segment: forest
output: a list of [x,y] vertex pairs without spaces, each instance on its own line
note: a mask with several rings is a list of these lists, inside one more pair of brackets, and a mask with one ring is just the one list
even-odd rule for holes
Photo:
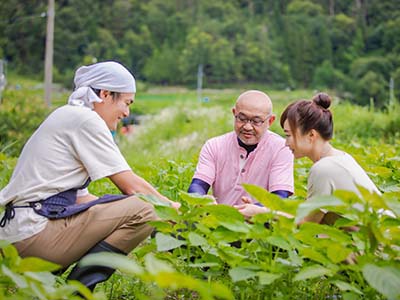
[[[310,88],[317,89],[332,89],[344,97],[358,104],[369,104],[372,99],[377,107],[385,107],[391,97],[400,95],[400,0],[394,0],[233,0],[229,1],[189,0],[115,0],[92,1],[88,0],[56,0],[54,48],[54,80],[71,89],[73,72],[80,65],[105,60],[118,60],[130,69],[139,81],[167,85],[185,85],[191,87],[195,86],[199,64],[203,66],[205,87],[252,82],[261,83],[271,88],[286,89]],[[45,42],[47,0],[10,0],[0,2],[0,54],[8,63],[7,71],[33,75],[42,79]]]

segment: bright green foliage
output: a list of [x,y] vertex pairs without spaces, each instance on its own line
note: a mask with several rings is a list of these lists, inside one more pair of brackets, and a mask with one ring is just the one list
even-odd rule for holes
[[[246,299],[275,298],[290,299],[301,296],[304,292],[310,295],[318,295],[325,298],[340,293],[351,293],[368,297],[379,297],[379,292],[390,299],[396,299],[399,295],[392,287],[400,280],[398,263],[399,245],[398,199],[374,195],[364,191],[362,199],[349,192],[337,192],[334,197],[318,198],[311,202],[305,202],[298,207],[296,219],[300,219],[309,212],[319,208],[324,208],[345,216],[333,226],[306,223],[299,227],[295,226],[294,220],[274,214],[275,209],[292,214],[300,202],[287,202],[255,186],[245,187],[259,202],[270,205],[273,212],[253,217],[250,223],[244,221],[242,216],[232,207],[211,205],[209,198],[201,198],[183,193],[180,200],[182,204],[179,215],[174,218],[172,214],[158,214],[171,225],[166,227],[159,222],[153,223],[159,232],[153,242],[158,250],[157,257],[170,262],[183,273],[206,277],[210,282],[221,281],[235,293],[235,297],[241,299],[241,291],[246,295]],[[380,208],[388,209],[395,204],[393,218],[379,212]],[[339,228],[358,225],[359,231],[345,231]],[[349,264],[351,256],[356,258],[357,264]],[[323,287],[320,291],[313,290],[316,283]],[[269,223],[269,230],[264,227],[265,222]],[[383,280],[373,280],[379,277]]]
[[31,134],[36,129],[46,116],[50,110],[45,105],[43,100],[33,93],[31,95],[25,94],[28,98],[22,98],[19,91],[12,91],[6,90],[3,96],[3,103],[1,104],[0,115],[0,151],[6,154],[17,155]]
[[24,299],[82,299],[74,295],[78,292],[90,299],[105,299],[99,295],[94,297],[86,287],[77,282],[73,282],[67,283],[57,282],[57,277],[50,272],[56,271],[61,268],[57,265],[35,257],[20,258],[15,247],[0,239],[0,298],[5,300]]
[[[259,187],[248,185],[244,186],[256,199],[273,210],[269,213],[258,215],[247,221],[233,208],[225,205],[215,206],[210,198],[185,193],[192,177],[200,148],[207,138],[232,130],[231,106],[241,90],[209,91],[204,94],[211,100],[207,103],[198,103],[195,91],[175,89],[172,94],[152,88],[147,94],[139,93],[132,110],[147,115],[141,124],[135,127],[133,136],[120,136],[118,142],[134,171],[148,180],[170,199],[181,202],[182,206],[178,212],[154,197],[138,196],[153,203],[161,220],[151,223],[158,230],[153,237],[134,250],[128,257],[96,255],[85,259],[85,263],[99,263],[119,269],[109,281],[98,286],[93,297],[97,299],[289,299],[324,299],[328,298],[359,299],[398,299],[397,285],[399,280],[400,216],[400,151],[398,122],[400,114],[396,105],[381,112],[355,106],[335,98],[333,105],[335,127],[334,146],[350,153],[367,172],[382,192],[383,196],[373,195],[363,190],[361,199],[353,193],[338,191],[333,195],[305,202],[307,176],[311,162],[305,159],[295,161],[295,194],[291,199],[283,200]],[[72,282],[66,283],[63,278],[55,277],[50,273],[52,265],[35,259],[19,259],[14,248],[6,243],[1,245],[3,250],[0,263],[0,299],[28,299],[34,295],[42,299],[73,299],[73,291],[79,290],[91,297],[89,292]],[[333,226],[311,224],[295,225],[295,220],[299,220],[308,213],[320,207],[343,215]],[[274,103],[274,110],[278,117],[288,102],[295,99],[312,97],[312,91],[297,91],[291,92],[269,91]],[[4,187],[16,163],[16,159],[0,153],[0,187]],[[95,194],[120,193],[108,179],[92,182],[89,189]],[[291,219],[277,215],[275,211],[282,211],[295,216]],[[382,214],[380,208],[393,211],[395,217]],[[346,231],[341,228],[357,226],[359,231]],[[273,131],[282,132],[277,122],[273,124]],[[348,264],[354,258],[357,264]]]

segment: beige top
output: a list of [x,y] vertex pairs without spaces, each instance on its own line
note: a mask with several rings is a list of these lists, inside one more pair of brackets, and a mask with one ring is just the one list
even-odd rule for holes
[[[85,107],[66,105],[56,110],[44,121],[27,142],[19,158],[11,178],[7,186],[0,190],[0,205],[5,205],[10,202],[16,205],[26,205],[26,203],[45,199],[62,191],[81,187],[90,176],[92,181],[112,175],[127,170],[131,170],[129,166],[115,143],[105,122],[97,113]],[[23,240],[45,229],[48,219],[35,213],[32,208],[15,208],[15,217],[4,228],[0,228],[0,239],[5,239],[11,242]]]
[[324,195],[331,195],[336,190],[345,190],[354,192],[360,196],[360,192],[358,190],[356,185],[362,186],[371,192],[380,193],[376,186],[361,167],[350,154],[343,152],[343,155],[329,156],[323,158],[316,162],[311,168],[308,180],[308,194],[307,198],[309,199],[315,196]]

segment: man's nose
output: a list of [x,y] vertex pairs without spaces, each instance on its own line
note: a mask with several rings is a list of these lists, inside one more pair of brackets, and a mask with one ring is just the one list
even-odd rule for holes
[[129,107],[127,107],[124,112],[124,117],[128,117],[130,113],[130,111]]
[[248,130],[252,130],[253,128],[253,127],[249,120],[247,121],[246,122],[243,126],[243,128],[247,129]]

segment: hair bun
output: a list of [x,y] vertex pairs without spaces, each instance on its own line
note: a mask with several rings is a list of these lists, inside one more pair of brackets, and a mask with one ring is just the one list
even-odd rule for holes
[[331,99],[329,95],[325,93],[317,93],[312,99],[313,102],[325,109],[327,109],[329,108],[331,103]]

